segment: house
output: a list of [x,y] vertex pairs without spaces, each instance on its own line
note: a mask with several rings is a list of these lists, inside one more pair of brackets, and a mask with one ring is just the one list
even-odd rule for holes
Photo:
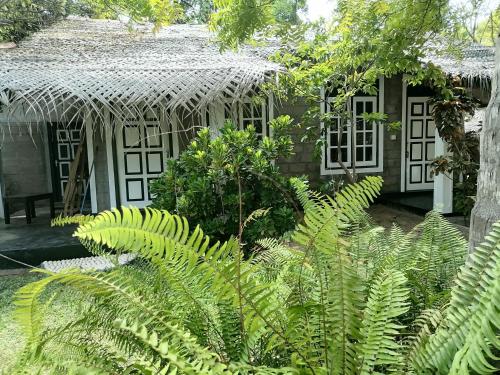
[[[211,42],[212,36],[203,26],[173,25],[153,35],[140,27],[132,31],[118,21],[69,18],[36,33],[18,46],[0,51],[0,125],[2,137],[0,144],[0,193],[4,196],[51,191],[60,199],[68,182],[72,159],[84,148],[82,180],[92,213],[121,205],[147,206],[151,201],[148,184],[164,171],[166,159],[177,157],[198,128],[208,126],[215,131],[228,117],[242,128],[252,123],[260,134],[269,135],[268,121],[279,114],[287,114],[299,120],[306,109],[304,104],[275,103],[271,94],[265,102],[251,101],[262,83],[274,79],[281,67],[265,59],[272,49],[247,47],[238,52],[222,52]],[[434,202],[445,212],[451,212],[451,180],[445,176],[431,177],[429,164],[435,155],[444,152],[445,146],[436,133],[426,100],[432,93],[426,87],[407,87],[403,75],[389,78],[379,77],[377,96],[357,96],[352,99],[358,125],[353,136],[344,137],[340,145],[344,162],[349,168],[354,157],[359,174],[379,174],[385,178],[384,192],[434,191]],[[336,158],[335,129],[327,129],[327,142],[321,161],[313,159],[313,144],[297,142],[295,155],[289,159],[277,161],[283,172],[292,175],[306,174],[315,180],[342,173]],[[486,103],[488,96],[488,87],[493,70],[493,50],[486,47],[473,47],[460,62],[450,58],[433,58],[449,74],[460,74],[470,82],[471,90]],[[363,119],[360,114],[373,111],[386,112],[390,121],[402,121],[402,131],[394,134]],[[321,111],[329,111],[330,98],[325,92]],[[4,211],[0,202],[0,217]]]

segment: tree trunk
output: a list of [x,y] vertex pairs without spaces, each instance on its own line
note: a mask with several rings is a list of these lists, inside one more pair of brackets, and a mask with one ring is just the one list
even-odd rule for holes
[[496,42],[495,70],[492,82],[492,86],[491,97],[487,108],[485,121],[481,132],[480,151],[480,167],[478,179],[476,202],[471,214],[471,221],[469,241],[469,251],[472,251],[484,238],[491,228],[493,223],[500,220],[500,81],[500,37]]

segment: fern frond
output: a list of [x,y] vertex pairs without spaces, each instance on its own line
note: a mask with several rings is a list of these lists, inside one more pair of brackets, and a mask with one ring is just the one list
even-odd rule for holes
[[405,346],[407,347],[407,357],[412,363],[415,358],[419,349],[426,345],[430,337],[441,323],[443,319],[442,311],[438,309],[427,309],[422,311],[413,323],[412,331],[414,334],[409,337]]
[[92,215],[81,215],[67,216],[63,216],[62,214],[57,217],[51,220],[51,225],[52,227],[56,227],[63,226],[71,224],[77,224],[79,225],[87,223],[92,221],[95,217]]
[[184,347],[185,350],[197,350],[191,355],[196,355],[205,353],[205,349],[194,345],[190,337],[179,331],[180,329],[166,319],[168,315],[163,309],[148,305],[143,302],[140,296],[136,295],[130,289],[116,271],[105,274],[93,273],[82,274],[76,271],[67,271],[62,273],[54,274],[47,272],[48,276],[44,279],[27,286],[17,296],[16,303],[19,307],[16,313],[17,319],[30,329],[34,324],[30,322],[32,310],[30,306],[36,305],[39,296],[41,292],[49,283],[54,282],[62,283],[84,291],[107,303],[112,303],[118,299],[124,300],[122,305],[128,306],[128,311],[123,310],[123,313],[130,314],[134,312],[133,316],[140,317],[142,320],[151,323],[153,320],[157,329],[161,329],[164,335],[169,335],[176,338],[180,347]]
[[401,369],[404,365],[400,344],[396,342],[396,338],[403,327],[397,323],[396,319],[407,311],[409,307],[407,300],[409,292],[405,285],[407,281],[403,273],[399,271],[388,269],[381,275],[377,279],[370,290],[370,295],[364,313],[361,331],[362,336],[359,349],[361,374],[371,374],[382,369],[391,372]]
[[[147,325],[142,324],[138,321],[129,322],[124,319],[117,319],[115,322],[115,327],[122,330],[126,330],[157,352],[168,363],[159,372],[176,374],[179,370],[187,374],[193,374],[207,373],[220,374],[224,373],[226,366],[218,361],[216,354],[199,347],[195,339],[192,338],[188,332],[177,326],[171,326],[171,335],[161,337],[156,331],[148,331]],[[186,359],[186,353],[179,351],[179,347],[171,344],[177,343],[178,338],[182,339],[182,346],[190,356]],[[171,339],[174,335],[174,340]]]
[[488,363],[488,359],[497,360],[492,352],[492,348],[500,349],[500,341],[497,336],[500,325],[500,315],[498,302],[500,298],[500,223],[495,223],[485,242],[479,245],[469,257],[468,261],[461,269],[453,287],[450,304],[445,313],[445,322],[417,353],[414,364],[418,371],[436,371],[440,373],[467,374],[471,369],[480,373],[490,372],[494,371],[494,367]]
[[[120,210],[106,211],[97,216],[95,220],[79,227],[75,234],[81,240],[92,241],[118,251],[128,251],[137,253],[163,270],[165,275],[172,274],[169,267],[183,280],[188,278],[199,291],[210,291],[216,301],[229,301],[233,304],[238,305],[245,333],[245,342],[250,346],[258,342],[264,331],[263,327],[267,327],[277,334],[282,334],[282,329],[275,324],[276,319],[275,315],[279,313],[280,307],[275,297],[274,287],[270,284],[259,281],[254,276],[257,266],[251,262],[243,262],[239,265],[236,256],[240,245],[233,239],[221,245],[215,244],[209,248],[209,239],[198,226],[190,235],[187,219],[154,209],[146,209],[143,216],[138,209],[123,208]],[[172,277],[168,280],[182,288],[182,286]]]
[[[29,351],[37,342],[43,327],[43,314],[45,309],[41,308],[40,296],[46,289],[46,287],[53,281],[49,278],[45,278],[33,282],[24,286],[17,291],[14,297],[14,301],[15,309],[14,316],[22,330],[27,340],[27,347]],[[46,271],[38,270],[38,272],[49,273]]]
[[336,373],[355,373],[358,363],[355,346],[360,337],[361,318],[359,313],[362,309],[364,294],[362,281],[348,251],[348,242],[339,237],[341,232],[360,215],[381,189],[382,179],[378,177],[369,177],[362,181],[337,194],[335,200],[308,191],[306,184],[299,180],[292,181],[305,211],[304,224],[299,224],[292,238],[304,248],[308,261],[312,266],[316,275],[315,295],[314,304],[319,307],[311,317],[310,322],[320,334],[319,340],[315,345],[323,348],[323,362],[327,369]]

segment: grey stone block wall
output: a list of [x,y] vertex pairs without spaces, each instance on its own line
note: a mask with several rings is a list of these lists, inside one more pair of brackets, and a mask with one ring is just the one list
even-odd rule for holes
[[[321,178],[320,173],[320,160],[314,159],[314,140],[311,142],[301,142],[305,129],[303,125],[302,128],[295,128],[291,136],[294,142],[294,154],[286,159],[279,159],[276,164],[285,175],[290,176],[299,176],[306,175],[311,183],[314,185],[320,182]],[[300,123],[304,114],[308,110],[305,103],[299,101],[295,103],[282,103],[276,106],[275,112],[275,117],[282,115],[288,115],[292,117],[296,123]],[[319,121],[317,127],[319,131]]]
[[5,125],[2,141],[0,143],[0,150],[1,172],[0,177],[3,188],[3,194],[7,195],[46,192],[51,190],[51,176],[50,171],[47,130],[44,123],[38,126],[32,124],[31,128],[26,124],[10,124],[10,132]]
[[[278,160],[277,164],[283,173],[289,176],[307,175],[313,186],[333,176],[321,176],[320,171],[320,165],[321,161],[314,158],[314,142],[310,142],[304,143],[300,141],[303,135],[304,129],[297,129],[293,132],[292,137],[295,143],[294,155],[287,159],[282,160]],[[400,191],[401,167],[401,130],[392,135],[384,127],[384,136],[383,169],[383,173],[369,173],[369,175],[381,175],[384,179],[383,192],[395,192]],[[384,111],[388,116],[388,122],[401,121],[402,111],[402,76],[395,76],[394,78],[385,78],[384,93]],[[294,118],[296,122],[300,122],[307,109],[306,104],[298,102],[293,104],[289,103],[283,103],[276,108],[275,115],[287,114]],[[319,122],[316,124],[308,124],[308,126],[317,125],[319,135]],[[341,174],[333,178],[341,178]],[[391,135],[395,136],[395,139],[391,139]],[[360,178],[365,174],[359,174]]]
[[[94,136],[93,140],[94,146],[94,164],[96,187],[97,207],[99,212],[110,208],[110,202],[108,178],[107,159],[105,137],[97,132]],[[90,165],[88,169],[92,168]]]
[[[402,133],[401,131],[391,134],[384,128],[384,167],[382,175],[384,181],[383,192],[396,192],[400,191],[401,177],[401,139]],[[402,107],[403,103],[402,94],[402,77],[401,75],[390,78],[385,78],[384,87],[384,111],[388,116],[388,122],[402,121]]]

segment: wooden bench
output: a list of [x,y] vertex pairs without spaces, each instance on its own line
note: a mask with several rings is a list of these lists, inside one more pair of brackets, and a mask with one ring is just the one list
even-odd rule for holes
[[35,205],[35,201],[48,199],[50,206],[50,217],[53,218],[55,217],[54,199],[54,193],[38,193],[36,194],[28,194],[10,195],[3,198],[5,224],[10,224],[10,217],[9,202],[18,201],[24,201],[26,220],[27,224],[31,224],[31,219],[36,217]]

